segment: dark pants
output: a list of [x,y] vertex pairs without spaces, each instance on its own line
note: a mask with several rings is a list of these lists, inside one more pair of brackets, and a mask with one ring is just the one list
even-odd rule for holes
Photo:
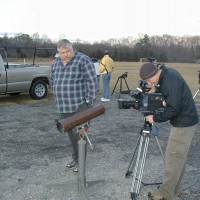
[[97,92],[99,92],[100,88],[100,75],[97,75]]
[[[67,132],[73,149],[72,158],[73,160],[77,161],[78,164],[78,141],[80,140],[79,133],[77,130],[76,126],[75,128],[74,128]],[[73,115],[81,112],[87,109],[88,108],[87,104],[83,103],[85,104],[81,105],[77,111],[73,113],[59,113],[59,119],[58,119],[59,121],[63,119],[65,119],[72,116]],[[87,150],[86,151],[87,153]]]

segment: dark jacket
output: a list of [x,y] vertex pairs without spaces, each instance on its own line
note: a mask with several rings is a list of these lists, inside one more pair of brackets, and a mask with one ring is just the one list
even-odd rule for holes
[[155,122],[164,122],[170,120],[171,125],[175,127],[187,127],[192,126],[198,123],[198,116],[196,106],[193,99],[191,92],[187,84],[181,75],[174,69],[168,68],[163,65],[160,69],[162,70],[159,80],[158,85],[160,86],[158,90],[162,93],[166,101],[167,105],[163,112],[155,114],[153,118]]

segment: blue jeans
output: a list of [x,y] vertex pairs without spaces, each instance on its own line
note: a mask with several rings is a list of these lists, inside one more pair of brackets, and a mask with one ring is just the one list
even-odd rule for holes
[[99,91],[100,81],[100,75],[97,75],[97,91]]
[[103,79],[103,97],[107,99],[110,99],[110,95],[111,97],[110,92],[110,85],[111,73],[109,73],[101,75],[104,77],[102,77]]

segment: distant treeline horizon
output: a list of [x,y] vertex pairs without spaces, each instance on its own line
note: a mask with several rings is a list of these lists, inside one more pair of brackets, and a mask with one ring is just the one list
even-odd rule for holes
[[[109,50],[111,56],[115,61],[132,62],[138,62],[142,58],[155,58],[159,62],[171,62],[194,63],[200,63],[200,36],[172,36],[167,34],[160,36],[148,36],[146,33],[139,38],[130,37],[119,39],[110,39],[106,41],[96,42],[95,43],[83,42],[79,40],[72,42],[75,50],[82,52],[91,57],[94,57],[101,60],[105,50]],[[0,46],[1,52],[7,50],[6,52],[8,57],[26,58],[31,56],[32,52],[28,51],[28,47],[43,48],[47,48],[43,50],[37,51],[37,56],[45,58],[52,57],[56,54],[56,42],[53,41],[46,36],[40,37],[37,33],[30,36],[27,34],[20,34],[13,37],[9,37],[5,35],[2,37],[0,37]],[[6,47],[17,47],[12,49],[10,49]]]

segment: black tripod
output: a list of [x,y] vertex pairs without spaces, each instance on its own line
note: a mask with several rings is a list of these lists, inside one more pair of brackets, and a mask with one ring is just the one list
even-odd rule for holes
[[126,78],[128,74],[128,72],[125,72],[125,73],[118,77],[118,79],[115,85],[111,95],[112,96],[119,81],[120,79],[120,90],[119,97],[120,99],[120,94],[123,93],[125,93],[123,92],[122,91],[122,81],[123,79],[127,87],[128,91],[126,91],[126,93],[129,93],[130,91],[129,87],[127,83]]
[[131,194],[131,198],[132,200],[136,200],[138,198],[141,187],[141,183],[143,186],[154,185],[159,185],[162,183],[143,183],[142,181],[142,177],[145,164],[146,157],[151,133],[154,135],[164,161],[164,156],[160,145],[157,137],[158,133],[157,127],[156,126],[149,123],[150,122],[145,121],[143,127],[140,132],[140,136],[139,136],[133,156],[129,165],[128,169],[126,173],[126,178],[130,178],[132,176]]
[[[200,88],[198,88],[198,89],[193,97],[194,100],[195,98],[200,91]],[[200,71],[198,71],[198,76],[199,80],[198,82],[200,85]]]

